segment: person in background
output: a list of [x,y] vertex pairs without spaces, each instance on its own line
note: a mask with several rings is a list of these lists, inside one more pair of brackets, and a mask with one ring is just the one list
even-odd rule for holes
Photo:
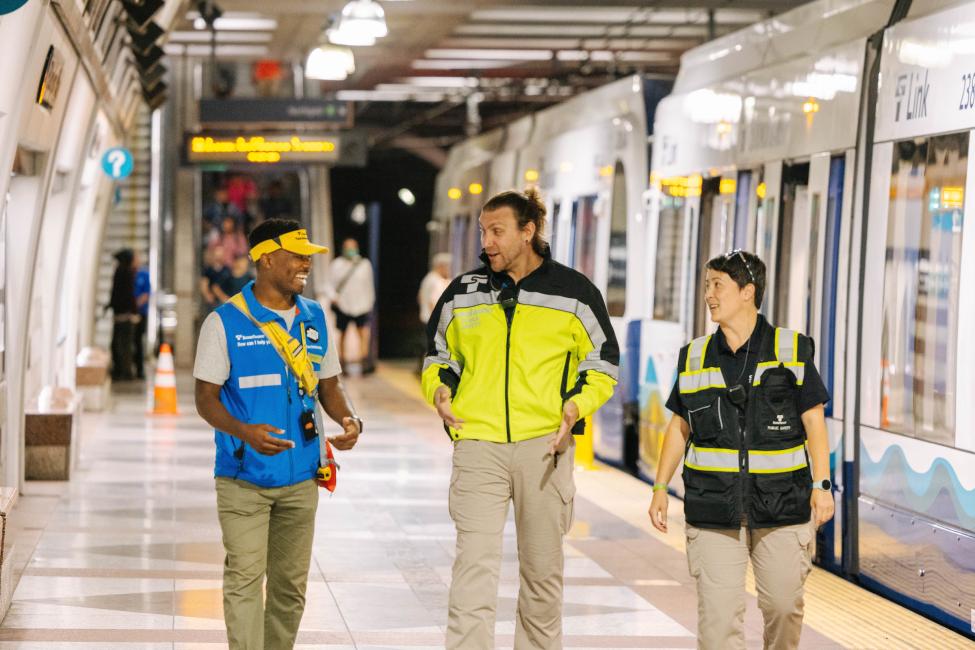
[[326,288],[336,320],[338,352],[343,366],[346,362],[344,355],[344,347],[345,333],[351,324],[356,327],[360,343],[359,358],[362,364],[363,373],[373,372],[374,368],[370,353],[370,316],[375,303],[375,290],[371,263],[360,255],[358,243],[355,239],[349,238],[342,243],[342,256],[332,261],[329,270],[329,279]]
[[200,292],[208,309],[212,310],[224,303],[229,298],[219,286],[230,273],[223,262],[224,256],[222,247],[218,245],[204,251],[204,265],[199,282]]
[[151,290],[149,271],[142,263],[139,253],[134,253],[132,265],[135,273],[134,285],[135,299],[138,312],[138,321],[135,326],[134,337],[134,358],[137,379],[145,379],[144,365],[145,357],[144,341],[147,330],[147,323],[149,308],[149,302]]
[[250,272],[250,266],[248,257],[242,256],[234,260],[230,268],[230,273],[224,275],[219,284],[219,288],[228,299],[241,291],[253,278]]
[[419,365],[417,371],[422,372],[423,360],[426,354],[425,335],[427,324],[437,302],[451,281],[451,268],[452,258],[449,253],[438,253],[432,258],[430,270],[422,279],[418,290],[417,299],[421,326],[419,336]]
[[135,295],[135,274],[133,266],[134,256],[132,249],[125,248],[116,252],[114,256],[117,263],[113,277],[109,303],[106,308],[113,311],[113,328],[111,344],[112,364],[112,379],[124,381],[133,379],[133,355],[135,326],[139,312]]
[[294,213],[293,204],[289,197],[285,195],[284,186],[281,180],[275,179],[268,186],[265,194],[260,201],[260,209],[264,219],[277,218],[286,218]]
[[712,321],[719,326],[714,334],[695,339],[679,351],[678,375],[666,407],[674,414],[666,430],[649,512],[652,526],[667,533],[668,499],[667,486],[683,456],[688,570],[698,586],[698,647],[703,650],[745,649],[744,629],[746,570],[751,559],[764,623],[764,647],[779,650],[798,649],[803,617],[803,585],[811,569],[814,529],[833,517],[834,505],[830,482],[829,445],[823,405],[831,399],[814,364],[814,341],[796,331],[773,327],[758,311],[766,288],[766,265],[754,254],[736,250],[706,262],[704,298]]
[[224,218],[228,216],[234,219],[237,223],[242,223],[242,216],[241,212],[235,204],[230,202],[227,189],[224,187],[219,187],[214,191],[213,202],[208,205],[203,214],[204,226],[208,226],[216,229],[218,234]]
[[246,255],[248,250],[247,241],[239,224],[234,218],[228,216],[223,218],[220,234],[216,239],[212,240],[208,246],[211,249],[219,247],[222,251],[222,265],[229,268],[236,258]]
[[451,253],[439,253],[433,256],[430,270],[421,281],[417,297],[420,321],[426,326],[438,300],[450,283],[452,258]]

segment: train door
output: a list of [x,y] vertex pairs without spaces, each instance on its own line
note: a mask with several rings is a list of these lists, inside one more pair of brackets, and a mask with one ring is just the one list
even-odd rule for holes
[[843,355],[836,352],[841,240],[844,223],[843,215],[849,208],[849,199],[843,191],[852,178],[847,173],[846,154],[836,155],[823,154],[812,157],[811,162],[782,166],[781,217],[778,224],[777,246],[773,245],[776,273],[767,293],[774,295],[772,322],[776,325],[806,332],[815,342],[815,364],[832,399],[827,405],[827,425],[829,433],[831,481],[838,486],[834,492],[837,516],[818,532],[817,560],[828,568],[838,571],[842,563],[842,539],[841,518],[843,494],[842,459],[843,454],[841,410],[836,411],[833,405],[842,403],[842,382],[836,381],[843,371],[836,368]]
[[771,320],[777,326],[788,327],[805,331],[806,319],[805,309],[809,299],[808,274],[808,259],[807,255],[809,234],[809,191],[808,187],[809,169],[808,162],[792,165],[785,165],[782,170],[781,207],[781,218],[778,225],[778,246],[774,256],[774,264],[765,259],[766,266],[774,266],[777,270],[775,284],[769,287],[775,296],[775,307]]
[[455,215],[452,220],[452,224],[450,230],[450,251],[454,253],[453,258],[454,271],[455,275],[466,272],[470,269],[466,255],[466,248],[465,243],[469,236],[469,220],[466,215]]
[[596,195],[581,197],[573,202],[572,229],[572,262],[571,266],[593,280],[595,275],[596,258],[597,222],[595,211]]
[[[781,192],[781,183],[783,164],[781,160],[765,164],[763,171],[763,181],[756,188],[756,196],[758,200],[755,229],[755,252],[766,264],[767,288],[776,286],[776,266],[770,262],[775,259],[774,253],[778,243],[779,219],[779,208]],[[765,314],[773,314],[775,303],[773,291],[765,291],[761,312]]]
[[[690,338],[701,336],[714,329],[709,317],[703,298],[704,274],[704,265],[712,258],[729,250],[728,245],[731,240],[729,233],[733,215],[733,205],[727,196],[734,193],[734,181],[729,188],[727,180],[715,177],[703,181],[701,190],[700,213],[697,228],[697,243],[694,268],[694,282],[688,291],[694,311],[694,320]],[[725,194],[721,193],[722,182],[725,186]]]
[[549,222],[551,225],[551,232],[549,238],[551,253],[554,259],[561,262],[563,259],[560,254],[559,246],[562,227],[560,221],[561,201],[556,199],[552,201],[551,208],[549,214]]

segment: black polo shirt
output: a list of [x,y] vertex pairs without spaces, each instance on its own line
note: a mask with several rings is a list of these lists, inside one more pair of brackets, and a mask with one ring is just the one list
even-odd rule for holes
[[[713,336],[710,345],[717,345],[719,365],[726,384],[730,389],[735,383],[743,385],[747,396],[754,375],[762,345],[769,343],[764,337],[774,337],[774,329],[768,322],[763,315],[759,314],[757,322],[749,340],[734,353],[730,348],[720,326]],[[801,360],[805,362],[803,383],[799,388],[799,414],[805,413],[809,409],[829,401],[830,396],[813,362],[814,344],[809,348],[809,357]],[[674,386],[665,406],[673,413],[680,415],[684,420],[688,420],[687,409],[682,400],[679,391],[679,380],[675,380]],[[680,352],[678,362],[678,373],[684,368],[686,363],[687,345]]]

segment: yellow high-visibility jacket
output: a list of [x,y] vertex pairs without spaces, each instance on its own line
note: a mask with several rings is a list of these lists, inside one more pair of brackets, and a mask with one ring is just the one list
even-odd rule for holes
[[421,380],[425,397],[430,403],[440,385],[451,389],[453,414],[464,421],[461,429],[447,428],[450,438],[508,442],[526,440],[556,432],[560,425],[565,400],[576,402],[581,416],[574,433],[582,433],[584,418],[593,414],[611,395],[618,378],[619,350],[602,295],[584,275],[545,256],[542,265],[515,285],[506,273],[493,274],[487,266],[455,278],[443,293],[427,325],[428,352]]

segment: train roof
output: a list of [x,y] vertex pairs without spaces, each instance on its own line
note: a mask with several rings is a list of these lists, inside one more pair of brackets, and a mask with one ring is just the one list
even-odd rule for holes
[[834,46],[852,41],[874,33],[887,25],[895,0],[817,0],[719,38],[685,52],[681,58],[681,66],[674,88],[674,94],[682,94],[785,61],[807,55],[816,55]]

